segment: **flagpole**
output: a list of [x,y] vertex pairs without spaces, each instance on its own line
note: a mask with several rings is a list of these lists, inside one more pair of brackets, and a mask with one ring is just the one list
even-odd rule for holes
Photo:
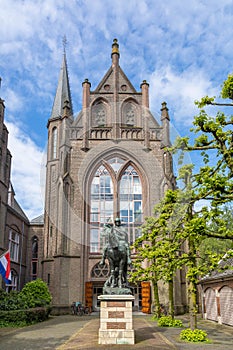
[[0,255],[0,258],[6,254],[8,251],[9,253],[9,249],[8,249]]

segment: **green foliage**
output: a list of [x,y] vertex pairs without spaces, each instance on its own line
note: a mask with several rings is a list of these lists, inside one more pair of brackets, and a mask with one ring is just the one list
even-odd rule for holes
[[158,326],[161,327],[183,327],[183,324],[181,320],[175,319],[174,319],[170,316],[163,316],[158,319]]
[[225,80],[222,87],[221,96],[222,98],[226,98],[233,99],[233,74],[229,74],[227,80]]
[[190,342],[208,342],[207,333],[204,331],[199,329],[191,330],[189,327],[188,329],[182,330],[180,334],[180,339],[183,340]]
[[4,292],[5,293],[1,292],[0,305],[0,310],[14,310],[25,309],[29,307],[28,305],[27,298],[17,291],[12,291],[8,293]]
[[12,291],[9,293],[2,291],[0,293],[1,298],[0,299],[0,310],[14,310],[25,309],[43,306],[49,305],[52,299],[46,283],[40,279],[30,282],[28,282],[20,292],[16,291]]
[[233,249],[233,241],[231,240],[224,240],[217,238],[205,238],[201,243],[199,249],[199,255],[202,260],[207,260],[209,261],[211,256],[213,256],[213,254],[217,254],[219,256],[224,256],[225,254],[228,250]]
[[[176,140],[174,147],[168,150],[179,154],[179,162],[183,160],[184,152],[199,152],[202,159],[196,172],[193,164],[183,166],[180,170],[178,179],[183,182],[183,189],[167,190],[163,200],[155,207],[154,216],[146,218],[145,223],[142,228],[142,236],[136,240],[134,247],[139,255],[134,264],[135,271],[130,278],[134,281],[151,280],[155,287],[158,280],[162,280],[169,285],[169,314],[173,315],[172,311],[172,282],[177,269],[182,269],[185,265],[187,271],[188,293],[190,316],[190,329],[196,329],[197,299],[197,283],[201,277],[217,266],[222,250],[205,248],[203,253],[205,239],[209,237],[214,238],[233,239],[233,225],[229,223],[232,216],[232,207],[227,219],[223,214],[225,210],[224,206],[233,201],[233,117],[226,115],[222,112],[217,112],[215,116],[209,116],[203,108],[207,105],[222,105],[215,102],[215,98],[206,96],[201,101],[196,103],[200,109],[199,114],[194,118],[192,131],[195,135],[194,141],[190,142],[190,137],[181,137]],[[226,97],[230,98],[230,91],[233,91],[233,74],[224,85],[228,90]],[[207,203],[194,210],[194,205],[201,201]],[[155,298],[159,317],[159,300]]]
[[26,298],[28,307],[31,308],[39,306],[42,306],[49,305],[52,299],[52,298],[46,283],[40,279],[36,279],[36,280],[29,282],[25,285],[20,293],[22,297],[22,298]]
[[0,327],[19,327],[44,321],[44,320],[48,319],[49,315],[51,311],[51,308],[47,306],[48,307],[40,307],[31,309],[17,310],[1,311],[0,309]]
[[199,107],[197,108],[202,108],[206,105],[213,103],[215,99],[215,97],[210,97],[206,96],[202,98],[201,101],[197,101],[196,99],[195,104]]

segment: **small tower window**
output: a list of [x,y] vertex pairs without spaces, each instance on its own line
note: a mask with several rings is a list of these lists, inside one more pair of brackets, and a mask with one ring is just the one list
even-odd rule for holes
[[32,252],[31,269],[31,280],[35,280],[37,278],[38,270],[38,239],[35,235],[32,239]]
[[55,126],[52,131],[52,159],[56,159],[57,157],[57,129]]

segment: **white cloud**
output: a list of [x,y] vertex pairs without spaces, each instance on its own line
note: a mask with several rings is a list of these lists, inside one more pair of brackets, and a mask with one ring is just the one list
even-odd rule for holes
[[213,96],[218,92],[213,87],[211,82],[203,71],[197,68],[190,68],[180,73],[173,71],[171,67],[167,66],[162,70],[153,72],[150,78],[152,109],[155,108],[155,104],[158,105],[158,99],[162,102],[165,100],[168,104],[168,108],[172,107],[174,121],[189,126],[192,124],[193,116],[197,113],[197,109],[193,102],[206,95]]
[[[177,0],[166,2],[162,0],[118,0],[114,2],[107,0],[37,0],[31,1],[17,0],[1,0],[0,23],[1,76],[2,80],[1,96],[6,102],[6,115],[11,112],[24,123],[24,129],[32,135],[37,135],[37,142],[44,145],[46,136],[46,123],[51,110],[62,58],[62,39],[65,34],[68,40],[67,57],[74,111],[79,111],[82,98],[82,81],[88,77],[94,90],[111,64],[111,46],[113,38],[118,38],[120,47],[120,65],[137,90],[144,78],[150,83],[151,109],[159,111],[161,102],[166,99],[172,120],[178,131],[180,127],[186,133],[196,112],[193,101],[205,95],[218,95],[217,90],[223,81],[232,70],[233,43],[232,30],[233,15],[232,0],[212,0],[210,5],[208,1],[196,0],[183,1]],[[18,130],[14,120],[9,138],[16,140],[9,147],[13,155],[13,173],[18,155],[18,144],[25,147],[25,152],[33,151],[35,155],[43,151],[25,134]],[[30,166],[36,168],[33,158],[28,155],[27,166],[24,166],[28,186],[40,186]],[[27,211],[29,200],[23,199],[22,207]],[[23,174],[23,169],[18,169],[16,174]],[[22,183],[24,175],[18,178]],[[31,184],[29,177],[29,173],[33,180]],[[39,202],[34,196],[34,203]],[[17,186],[16,179],[13,186]]]
[[24,99],[22,95],[21,96],[15,91],[7,87],[5,95],[5,100],[7,101],[7,105],[9,110],[10,111],[14,112],[19,111],[23,108],[24,104]]
[[44,201],[43,185],[41,182],[41,173],[43,170],[42,165],[43,155],[43,151],[36,146],[34,142],[30,138],[30,137],[23,133],[21,126],[11,122],[5,122],[9,132],[8,147],[12,155],[12,164],[11,179],[16,195],[17,200],[28,217],[31,219],[43,213],[43,199]]

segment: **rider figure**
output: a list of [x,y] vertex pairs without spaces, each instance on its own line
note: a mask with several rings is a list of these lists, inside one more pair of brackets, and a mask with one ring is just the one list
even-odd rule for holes
[[126,231],[124,229],[120,228],[121,226],[121,222],[120,218],[117,217],[115,220],[115,233],[117,237],[119,243],[119,247],[123,246],[126,248],[127,254],[127,264],[129,265],[131,264],[130,251],[128,240],[128,235]]
[[116,246],[110,246],[109,242],[108,241],[103,250],[102,260],[101,260],[100,264],[102,267],[105,263],[105,262],[107,251],[110,248],[114,248],[118,247],[119,248],[124,247],[126,248],[127,256],[127,264],[129,265],[131,264],[130,251],[129,245],[128,242],[128,235],[126,231],[121,228],[120,229],[121,223],[121,222],[120,218],[116,218],[115,221],[115,228],[111,223],[107,223],[104,230],[105,232],[105,236],[107,232],[107,237],[113,233],[112,231],[114,230],[114,233],[117,238],[116,241]]

